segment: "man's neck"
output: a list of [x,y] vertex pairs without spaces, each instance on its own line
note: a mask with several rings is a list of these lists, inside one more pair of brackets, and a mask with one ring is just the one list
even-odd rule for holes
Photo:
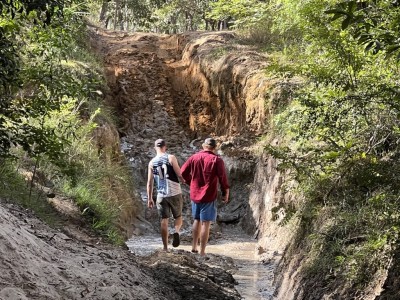
[[215,154],[215,150],[207,149],[203,149],[203,151],[207,152],[211,152],[211,153]]
[[161,156],[167,152],[160,149],[157,149],[156,152],[157,152],[157,156]]

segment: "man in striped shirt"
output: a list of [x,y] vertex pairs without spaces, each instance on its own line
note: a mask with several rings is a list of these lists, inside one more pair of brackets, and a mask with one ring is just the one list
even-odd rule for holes
[[181,188],[179,178],[183,182],[178,162],[175,156],[167,153],[166,150],[167,149],[165,141],[162,139],[157,139],[155,143],[156,156],[149,162],[148,169],[147,194],[148,198],[148,207],[153,208],[155,204],[153,198],[153,184],[156,183],[157,195],[156,205],[161,219],[161,233],[163,245],[163,250],[168,251],[168,224],[171,213],[174,218],[175,233],[173,235],[173,247],[178,247],[180,243],[179,231],[182,225],[182,213],[183,201]]

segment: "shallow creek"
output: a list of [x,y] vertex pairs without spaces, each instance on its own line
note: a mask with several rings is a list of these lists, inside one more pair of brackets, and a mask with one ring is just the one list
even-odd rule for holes
[[[272,299],[273,287],[272,285],[274,265],[264,264],[259,261],[256,248],[256,241],[245,234],[240,232],[236,229],[224,231],[223,237],[210,241],[207,247],[207,253],[230,257],[233,259],[238,270],[233,275],[238,283],[236,288],[241,295],[242,299],[251,300],[263,300]],[[152,234],[145,236],[135,236],[126,242],[131,252],[139,256],[145,256],[162,249],[161,236]],[[189,241],[183,240],[178,248],[170,248],[172,252],[180,250],[191,251],[191,246]],[[182,232],[182,236],[189,233]]]

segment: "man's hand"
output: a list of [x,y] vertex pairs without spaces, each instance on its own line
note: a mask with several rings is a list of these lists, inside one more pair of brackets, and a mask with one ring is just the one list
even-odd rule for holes
[[222,192],[222,201],[226,204],[228,203],[229,199],[229,190],[225,190],[227,191]]
[[153,208],[154,206],[154,201],[151,199],[149,199],[147,203],[147,205],[149,208]]

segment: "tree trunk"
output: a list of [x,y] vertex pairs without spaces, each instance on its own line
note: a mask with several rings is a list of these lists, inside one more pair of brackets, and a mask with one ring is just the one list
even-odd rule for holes
[[108,11],[108,4],[110,0],[103,0],[103,1],[100,13],[99,20],[100,24],[101,24],[106,27],[107,27],[108,19],[107,21],[106,15]]
[[193,24],[194,26],[193,21],[193,15],[189,14],[189,29],[190,31],[194,31],[194,29]]
[[176,26],[177,20],[176,16],[172,16],[171,19],[172,30],[172,34],[176,34],[177,32],[177,28]]
[[120,7],[118,17],[118,19],[120,30],[124,30],[124,14],[123,9],[124,11],[124,4],[123,6],[121,2],[120,4]]
[[118,25],[121,31],[122,29],[123,31],[123,20],[122,3],[121,5],[122,0],[116,0],[115,3],[116,7],[115,8],[115,13],[114,26],[114,30],[118,29],[117,28]]

